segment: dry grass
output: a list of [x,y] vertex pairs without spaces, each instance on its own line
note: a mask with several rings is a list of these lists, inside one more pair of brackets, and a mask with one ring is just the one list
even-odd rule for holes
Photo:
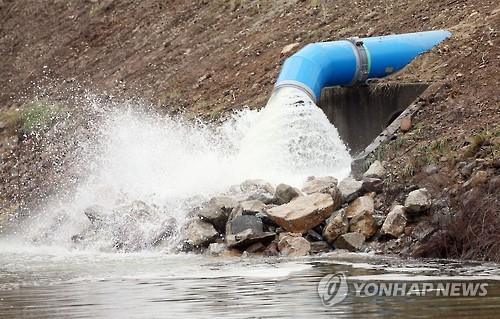
[[500,213],[499,192],[483,196],[486,190],[478,188],[475,188],[464,194],[464,202],[459,213],[443,223],[442,230],[437,233],[425,243],[417,248],[414,252],[414,256],[419,257],[448,258],[489,261],[500,262],[500,234],[497,229],[500,229]]

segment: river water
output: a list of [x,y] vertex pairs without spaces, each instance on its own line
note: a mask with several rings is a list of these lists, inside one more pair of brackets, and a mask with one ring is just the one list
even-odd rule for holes
[[[500,310],[500,272],[496,265],[437,261],[422,262],[378,257],[360,254],[332,254],[327,256],[296,259],[274,259],[259,257],[229,257],[225,258],[179,254],[171,255],[148,253],[129,254],[49,253],[38,250],[32,251],[2,252],[0,263],[0,318],[7,318],[199,318],[228,317],[232,318],[267,317],[303,318],[307,316],[345,318],[357,317],[374,318],[390,317],[445,318],[496,318]],[[408,283],[417,282],[447,282],[453,280],[461,282],[479,282],[488,284],[486,296],[467,297],[405,296],[357,296],[351,286],[345,300],[333,306],[324,306],[317,292],[318,281],[325,275],[345,271],[349,283],[378,282],[385,280]]]
[[[317,317],[464,317],[479,318],[496,317],[500,312],[500,272],[495,265],[434,261],[421,262],[359,254],[333,253],[325,256],[296,259],[253,257],[216,257],[175,253],[187,213],[213,196],[224,193],[234,185],[247,179],[260,178],[275,184],[283,182],[299,188],[307,176],[334,176],[340,179],[348,175],[351,158],[336,129],[306,95],[293,89],[284,89],[274,95],[267,106],[260,111],[244,110],[216,127],[137,111],[137,106],[112,108],[90,100],[88,110],[106,110],[93,130],[93,136],[84,135],[75,158],[85,159],[74,164],[79,181],[75,190],[47,198],[41,206],[8,228],[0,228],[0,318],[137,318],[288,317],[303,318],[310,315]],[[425,283],[451,281],[488,284],[486,296],[435,297],[431,294],[406,296],[358,295],[353,287],[357,283],[378,283],[382,281]],[[347,276],[348,291],[345,299],[334,305],[323,306],[317,287],[324,275],[340,273]],[[85,233],[91,223],[83,211],[91,205],[98,205],[103,214],[113,214],[113,221],[81,242],[73,242],[74,235]],[[149,247],[147,243],[166,223],[176,224],[176,235],[159,247]],[[145,218],[130,224],[130,219],[121,219],[123,208],[139,202],[139,206],[148,210]],[[125,250],[115,251],[117,240]]]

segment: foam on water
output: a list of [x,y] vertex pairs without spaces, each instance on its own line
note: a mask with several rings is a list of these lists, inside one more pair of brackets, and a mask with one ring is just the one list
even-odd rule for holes
[[[20,236],[29,243],[36,242],[55,246],[74,247],[70,237],[85,230],[89,225],[89,220],[82,212],[90,205],[99,205],[107,212],[135,201],[141,201],[153,208],[159,217],[132,227],[133,236],[154,236],[160,226],[171,218],[175,218],[179,227],[183,224],[187,213],[214,195],[226,192],[231,185],[238,184],[247,179],[264,179],[274,184],[285,183],[300,187],[308,175],[322,176],[329,175],[342,178],[348,175],[350,168],[350,156],[337,131],[324,114],[303,91],[291,88],[284,88],[275,93],[266,106],[260,111],[244,110],[237,113],[217,127],[181,119],[141,112],[134,108],[122,108],[106,113],[90,145],[91,155],[85,169],[86,174],[74,193],[69,196],[57,196],[48,201],[25,225],[16,230],[14,240],[18,241]],[[115,229],[109,229],[109,236],[98,236],[92,239],[91,248],[100,250],[109,248]],[[88,148],[82,151],[82,157],[90,153]]]

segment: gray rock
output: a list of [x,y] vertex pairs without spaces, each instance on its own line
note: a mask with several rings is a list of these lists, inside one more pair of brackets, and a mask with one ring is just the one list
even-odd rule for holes
[[264,180],[258,179],[250,179],[252,180],[247,180],[240,184],[240,187],[241,191],[245,193],[252,192],[260,190],[266,191],[268,193],[274,194],[275,190],[275,188],[268,182]]
[[214,256],[218,256],[223,254],[227,249],[227,246],[223,243],[210,243],[207,250],[207,253]]
[[368,196],[363,196],[358,198],[352,202],[347,206],[346,211],[347,218],[352,218],[358,215],[364,214],[364,212],[374,213],[374,201],[372,197]]
[[460,170],[461,174],[467,177],[471,175],[473,171],[473,169],[477,166],[475,161],[473,161],[469,163],[465,163],[463,167]]
[[305,182],[303,187],[302,190],[305,194],[322,193],[330,193],[330,189],[337,186],[337,182],[338,182],[336,178],[329,176],[325,176],[327,177],[322,177],[314,178],[310,179]]
[[237,211],[236,215],[256,215],[260,213],[264,213],[266,206],[264,203],[258,200],[247,200],[249,201],[244,201],[239,204],[239,205],[235,207],[236,212]]
[[349,225],[347,217],[344,209],[342,209],[333,213],[331,217],[327,219],[325,228],[323,230],[323,237],[329,244],[333,244],[333,243],[339,236],[348,232]]
[[340,236],[337,239],[334,243],[334,247],[338,249],[346,249],[350,251],[357,251],[361,249],[365,241],[365,237],[363,234],[356,232],[350,232],[352,233],[347,233]]
[[200,218],[209,223],[213,225],[218,232],[223,233],[225,232],[225,227],[228,219],[231,212],[238,204],[232,197],[222,196],[211,198],[206,206],[201,209],[198,214]]
[[363,175],[363,177],[368,177],[383,178],[385,174],[385,170],[381,162],[377,160],[373,162],[368,169]]
[[227,234],[236,234],[248,229],[252,230],[252,234],[258,235],[263,233],[263,224],[261,220],[257,217],[252,215],[241,215],[237,216],[228,223],[230,223]]
[[362,187],[362,182],[358,181],[351,177],[347,177],[340,182],[338,186],[340,193],[341,193],[343,202],[346,203],[350,202],[357,198],[360,194]]
[[435,174],[439,172],[439,167],[437,165],[431,164],[429,165],[425,165],[427,166],[423,167],[422,172],[427,175],[431,175]]
[[295,198],[303,195],[300,190],[294,187],[284,184],[279,184],[276,188],[275,196],[273,202],[279,205],[285,204],[289,202]]
[[431,207],[431,200],[429,192],[425,188],[421,188],[413,191],[409,193],[405,201],[404,205],[407,213],[413,214],[417,214],[425,211]]
[[304,256],[308,255],[311,249],[311,245],[305,238],[296,236],[287,235],[280,240],[278,244],[278,248],[282,256],[287,256],[291,257]]
[[396,238],[402,235],[406,226],[407,222],[405,211],[405,207],[401,205],[395,205],[391,210],[387,216],[382,227],[382,233],[392,236]]
[[373,192],[377,193],[381,193],[383,191],[384,181],[378,178],[368,177],[364,177],[362,181],[362,191],[366,193]]
[[214,242],[219,235],[212,224],[205,222],[199,219],[194,219],[188,226],[186,231],[187,243],[190,245],[195,247],[206,246],[211,243]]
[[309,239],[311,241],[322,241],[323,239],[322,235],[321,235],[313,229],[311,229],[307,231],[307,239]]
[[102,225],[107,217],[105,215],[101,206],[97,205],[92,205],[94,206],[87,207],[84,211],[84,213],[92,224],[93,225],[98,227]]
[[303,233],[312,228],[318,225],[331,215],[336,204],[332,198],[332,196],[328,194],[315,193],[310,195],[298,197],[286,204],[272,208],[266,211],[267,216],[281,227],[290,232]]
[[315,242],[311,242],[310,245],[311,247],[309,252],[317,254],[315,253],[329,252],[331,249],[329,245],[326,241],[317,241]]
[[276,238],[276,234],[271,232],[266,232],[256,233],[251,229],[247,229],[236,234],[226,235],[226,242],[229,248],[236,248],[241,250],[245,250],[248,247],[258,242],[261,242],[266,245],[268,244]]

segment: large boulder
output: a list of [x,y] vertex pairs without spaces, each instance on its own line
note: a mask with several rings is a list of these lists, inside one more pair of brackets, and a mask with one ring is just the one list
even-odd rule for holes
[[432,203],[431,198],[429,193],[426,188],[422,188],[413,191],[409,193],[405,201],[404,205],[406,209],[407,213],[413,214],[417,214],[425,211],[430,208]]
[[303,195],[300,190],[296,188],[286,184],[280,184],[276,187],[274,203],[280,205],[285,204],[289,202],[295,198]]
[[352,217],[349,228],[350,232],[357,232],[363,234],[367,238],[371,237],[377,232],[378,228],[377,223],[374,217],[372,212],[371,212],[365,210],[358,214]]
[[358,181],[351,177],[347,177],[340,182],[338,186],[340,192],[343,200],[343,202],[347,203],[352,201],[357,198],[360,194],[362,187],[362,182]]
[[363,177],[368,177],[383,178],[385,174],[385,170],[381,162],[377,160],[373,162],[368,169],[363,175]]
[[346,209],[346,214],[348,218],[353,218],[354,216],[364,214],[364,212],[374,213],[374,201],[372,197],[368,196],[362,196],[350,203]]
[[225,196],[218,196],[210,199],[206,206],[199,211],[198,216],[205,221],[213,225],[218,232],[223,233],[225,232],[225,226],[231,212],[238,204],[236,200],[231,197]]
[[286,204],[272,208],[266,211],[267,216],[277,224],[289,232],[302,233],[318,225],[331,215],[335,206],[339,206],[334,201],[330,194],[315,193],[310,195],[298,197]]
[[332,214],[333,215],[326,220],[326,225],[323,230],[323,237],[329,244],[333,244],[333,243],[339,236],[344,234],[348,232],[349,225],[347,217],[344,208]]
[[337,239],[334,243],[334,247],[338,249],[346,249],[350,251],[356,251],[361,249],[365,241],[365,237],[363,234],[356,232],[352,232],[341,235]]
[[333,177],[329,176],[324,176],[326,177],[317,177],[319,178],[314,177],[309,179],[305,182],[303,187],[302,190],[305,194],[322,193],[330,193],[330,189],[337,186],[337,181],[338,180]]
[[278,248],[282,256],[289,256],[291,257],[304,256],[308,255],[310,250],[311,250],[311,246],[309,242],[303,237],[290,235],[287,235],[282,237],[278,244]]
[[186,231],[186,235],[187,239],[186,242],[190,245],[194,247],[208,246],[208,245],[216,240],[219,235],[212,224],[203,221],[199,219],[194,219],[188,226]]
[[406,226],[407,222],[405,211],[405,207],[401,205],[395,205],[391,210],[387,216],[382,226],[382,233],[392,236],[397,238],[402,235]]

